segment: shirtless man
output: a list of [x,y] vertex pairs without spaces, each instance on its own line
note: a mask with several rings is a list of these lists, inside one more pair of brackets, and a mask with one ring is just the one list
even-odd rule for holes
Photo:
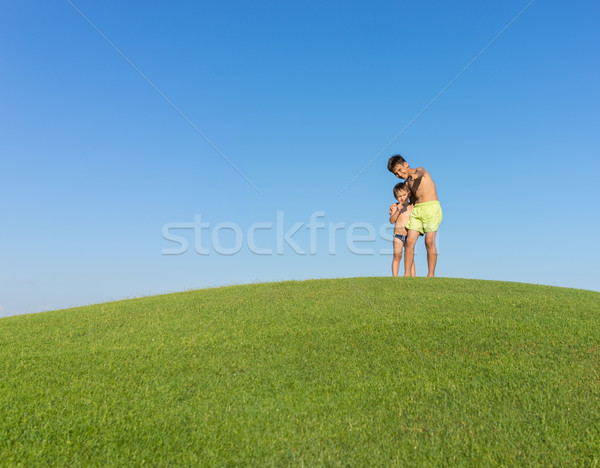
[[428,171],[421,167],[413,169],[409,167],[404,158],[398,154],[390,158],[388,162],[388,170],[401,179],[405,179],[405,183],[411,193],[411,199],[415,204],[406,227],[408,232],[405,247],[405,276],[414,276],[414,249],[419,235],[425,235],[425,243],[427,251],[428,277],[434,277],[437,260],[437,251],[435,243],[436,234],[442,219],[442,211],[438,199],[435,185]]

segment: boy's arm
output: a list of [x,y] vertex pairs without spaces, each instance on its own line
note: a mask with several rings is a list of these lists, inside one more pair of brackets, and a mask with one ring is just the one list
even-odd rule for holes
[[400,208],[399,210],[398,204],[394,204],[390,206],[390,216],[389,221],[392,225],[395,223],[400,213]]

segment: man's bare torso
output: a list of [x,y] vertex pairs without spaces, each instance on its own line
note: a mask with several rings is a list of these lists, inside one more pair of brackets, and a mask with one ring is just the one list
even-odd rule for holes
[[407,178],[405,183],[410,188],[412,200],[415,203],[422,203],[430,201],[438,200],[436,189],[435,185],[428,171],[422,168],[417,168],[417,171],[423,171],[423,176],[417,179]]

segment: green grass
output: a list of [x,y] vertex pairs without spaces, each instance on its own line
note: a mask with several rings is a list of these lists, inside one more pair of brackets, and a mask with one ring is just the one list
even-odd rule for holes
[[359,278],[245,285],[136,299],[52,312],[0,319],[0,465],[223,465],[471,465],[509,465],[599,466],[600,458],[600,293],[527,284],[436,278]]

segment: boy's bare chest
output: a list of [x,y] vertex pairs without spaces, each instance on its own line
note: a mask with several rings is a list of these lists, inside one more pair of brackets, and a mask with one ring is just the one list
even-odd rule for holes
[[411,211],[408,206],[404,206],[404,207],[400,209],[398,217],[398,221],[399,221],[410,216],[410,211]]

